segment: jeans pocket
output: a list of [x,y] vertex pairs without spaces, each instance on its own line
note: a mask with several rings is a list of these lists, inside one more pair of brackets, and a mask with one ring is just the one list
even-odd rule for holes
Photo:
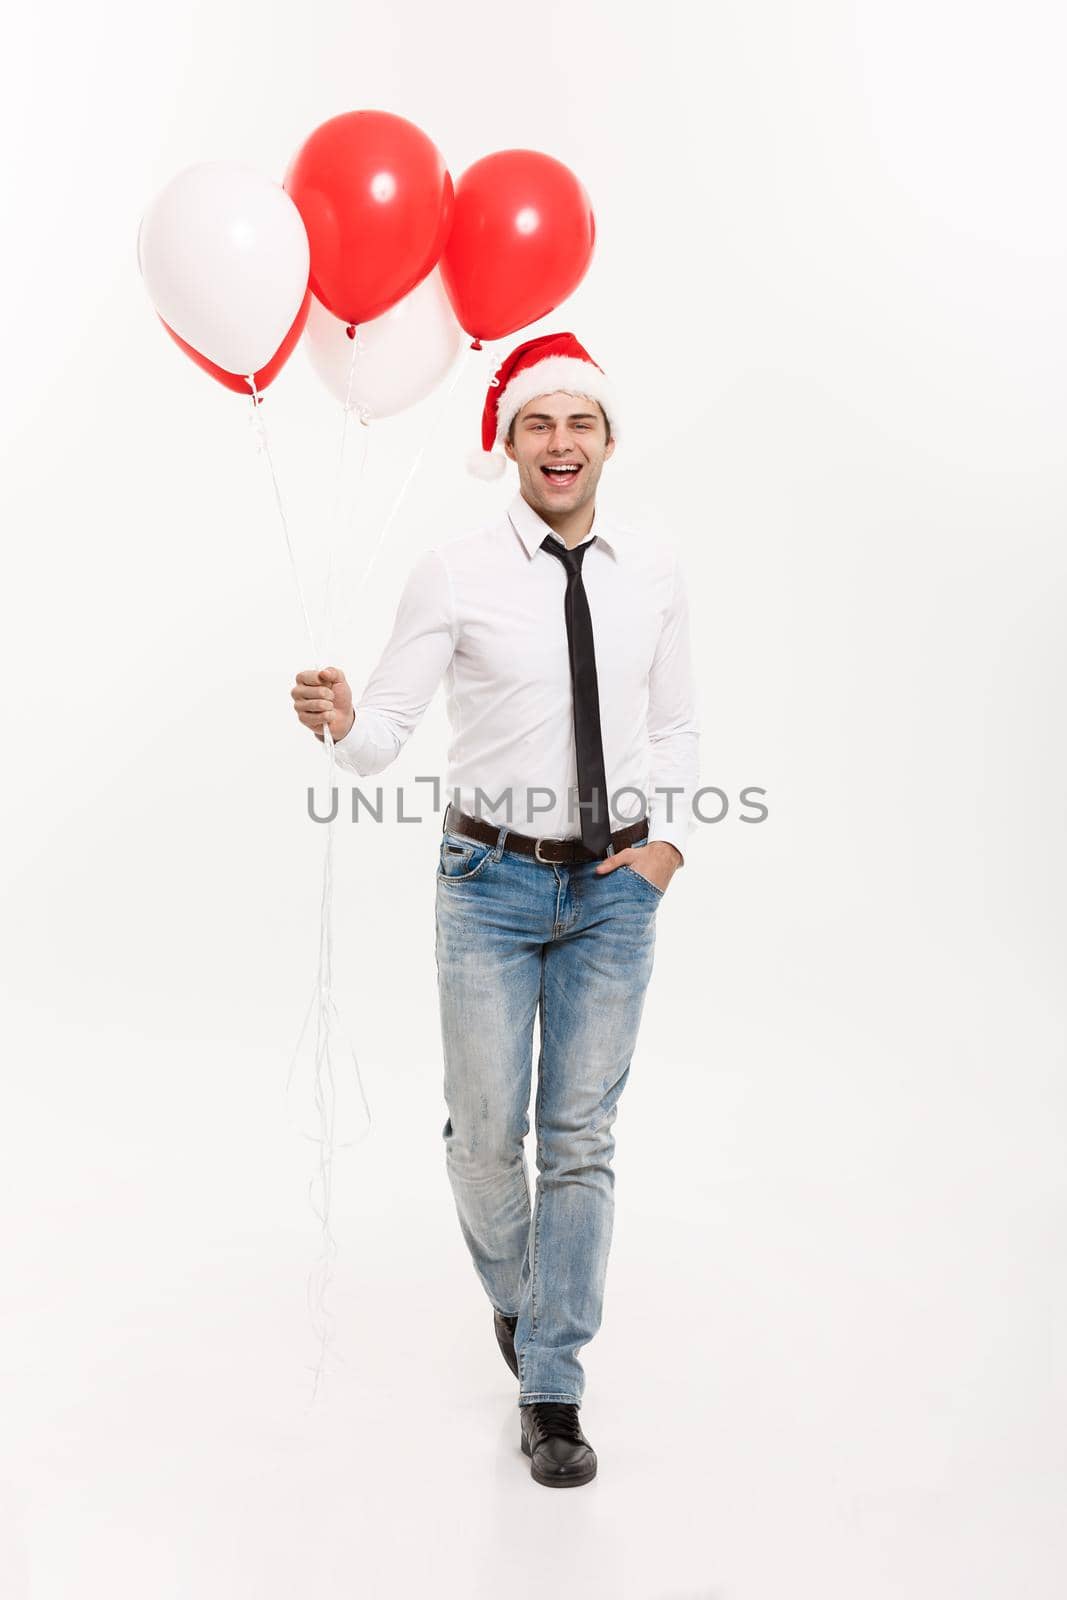
[[[665,890],[658,886],[628,863],[622,863],[622,870],[627,873],[629,878],[637,880],[646,890],[652,894],[657,901],[663,897]],[[633,848],[643,848],[648,841],[642,840]]]
[[437,878],[452,881],[463,881],[479,873],[495,849],[492,845],[479,841],[474,841],[458,834],[445,833],[441,840]]
[[663,897],[665,890],[652,882],[627,863],[623,863],[621,869],[628,874],[629,879],[636,879],[657,901]]

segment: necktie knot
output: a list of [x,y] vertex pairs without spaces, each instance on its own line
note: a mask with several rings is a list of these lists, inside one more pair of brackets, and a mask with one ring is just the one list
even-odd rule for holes
[[569,574],[580,574],[585,553],[597,536],[571,549],[551,535],[546,535],[540,547],[548,551],[559,559]]

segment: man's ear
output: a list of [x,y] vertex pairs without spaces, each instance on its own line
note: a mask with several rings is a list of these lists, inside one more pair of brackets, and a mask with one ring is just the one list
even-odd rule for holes
[[605,448],[604,457],[605,460],[611,457],[614,452],[616,440],[613,436],[608,442]]
[[505,438],[502,443],[504,452],[508,459],[515,461],[517,460],[513,446],[509,440]]

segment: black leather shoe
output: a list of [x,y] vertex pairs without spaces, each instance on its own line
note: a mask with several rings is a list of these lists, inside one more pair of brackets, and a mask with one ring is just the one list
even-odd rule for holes
[[514,1375],[518,1378],[518,1362],[514,1347],[514,1335],[518,1320],[518,1316],[507,1316],[494,1309],[494,1327],[498,1344],[506,1362]]
[[577,1486],[588,1482],[597,1474],[597,1456],[580,1427],[577,1404],[558,1402],[534,1402],[520,1406],[521,1448],[531,1459],[531,1477],[545,1486]]

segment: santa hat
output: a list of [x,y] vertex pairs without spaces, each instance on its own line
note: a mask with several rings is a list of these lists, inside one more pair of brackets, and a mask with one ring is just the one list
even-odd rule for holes
[[527,403],[538,396],[559,391],[590,397],[601,404],[609,420],[613,437],[618,437],[615,403],[604,372],[569,331],[541,336],[520,345],[504,359],[490,382],[482,417],[482,447],[468,457],[467,466],[472,475],[488,480],[501,477],[509,459],[498,446],[505,440],[512,420]]

